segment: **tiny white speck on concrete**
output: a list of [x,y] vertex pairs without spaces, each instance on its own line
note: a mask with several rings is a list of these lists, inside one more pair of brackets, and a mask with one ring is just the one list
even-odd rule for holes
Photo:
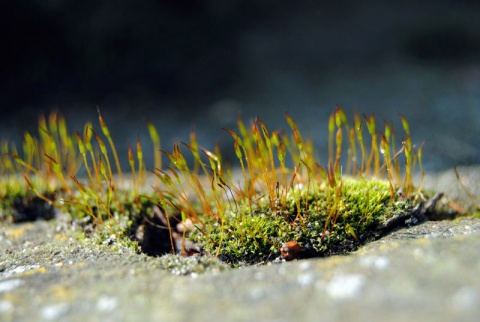
[[286,275],[287,271],[285,267],[285,265],[279,265],[278,274],[281,275]]
[[18,279],[10,279],[12,280],[8,280],[0,282],[0,293],[3,293],[11,291],[15,289],[20,286],[23,282],[22,280]]
[[100,311],[104,312],[108,312],[112,311],[116,309],[118,305],[118,301],[116,298],[107,296],[103,296],[97,301],[96,306],[97,310]]
[[301,270],[306,270],[310,269],[311,265],[311,263],[307,261],[304,261],[300,263],[299,268]]
[[263,289],[258,287],[251,288],[250,295],[253,300],[259,300],[265,297],[265,291]]
[[336,276],[326,285],[326,289],[327,293],[332,299],[339,300],[351,299],[359,295],[365,283],[365,276],[358,274],[348,274]]
[[456,292],[452,295],[451,300],[452,305],[455,310],[461,312],[472,309],[477,307],[480,301],[480,292],[472,288],[468,287],[462,287]]
[[52,321],[57,320],[66,314],[69,310],[69,306],[65,303],[59,303],[57,304],[49,305],[42,308],[41,313],[41,315],[44,320]]
[[258,273],[257,271],[254,275],[254,278],[259,281],[261,281],[265,278],[265,274],[264,273],[259,271]]
[[387,257],[379,256],[368,256],[360,259],[360,265],[363,267],[369,267],[374,268],[378,270],[382,270],[388,267],[389,263],[389,259]]
[[314,278],[313,274],[309,273],[306,273],[298,275],[297,280],[300,286],[305,287],[309,286],[310,285],[314,282],[315,278]]
[[8,313],[14,310],[14,306],[11,302],[2,300],[0,300],[0,314]]

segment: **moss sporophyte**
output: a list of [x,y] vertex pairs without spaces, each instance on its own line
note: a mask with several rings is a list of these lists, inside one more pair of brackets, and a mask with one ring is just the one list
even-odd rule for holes
[[[159,134],[152,122],[147,125],[154,149],[153,169],[146,169],[140,138],[133,147],[128,142],[129,179],[122,171],[118,154],[106,123],[98,110],[100,132],[89,123],[82,130],[70,135],[63,117],[53,112],[48,119],[40,118],[38,137],[26,132],[20,150],[14,143],[3,140],[1,144],[1,183],[2,217],[17,221],[14,200],[38,200],[71,215],[71,219],[94,231],[93,236],[137,241],[144,252],[155,255],[171,252],[189,255],[197,252],[219,257],[225,261],[255,263],[280,257],[286,259],[346,253],[368,241],[378,238],[395,223],[408,221],[417,214],[424,198],[420,187],[414,188],[412,176],[416,167],[422,172],[422,147],[414,147],[407,120],[401,115],[403,141],[397,142],[392,124],[386,122],[381,132],[373,116],[355,114],[350,124],[343,110],[337,107],[328,120],[328,162],[322,166],[317,160],[312,141],[304,138],[292,118],[285,113],[289,131],[269,131],[258,116],[249,126],[238,119],[238,130],[224,129],[232,138],[233,149],[238,160],[238,170],[232,170],[223,160],[218,147],[213,151],[201,148],[193,131],[188,142],[174,145],[171,151],[161,150]],[[84,174],[81,178],[76,175],[79,170]]]

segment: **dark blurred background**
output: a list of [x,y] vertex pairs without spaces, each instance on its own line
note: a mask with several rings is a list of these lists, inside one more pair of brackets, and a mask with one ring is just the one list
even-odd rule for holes
[[480,2],[472,0],[398,1],[380,1],[196,0],[133,1],[69,0],[19,0],[5,3],[1,11],[0,136],[17,140],[26,130],[35,132],[38,116],[56,109],[65,115],[72,131],[82,129],[86,120],[97,121],[96,106],[100,107],[122,155],[126,156],[126,141],[134,142],[138,132],[146,144],[148,137],[144,121],[147,117],[158,127],[164,148],[168,150],[175,140],[187,140],[191,128],[195,126],[201,144],[210,148],[219,140],[227,155],[232,152],[231,139],[221,128],[235,128],[235,120],[241,111],[245,121],[259,115],[270,128],[286,128],[283,111],[289,111],[305,134],[313,138],[321,154],[326,145],[328,115],[339,105],[348,111],[374,112],[378,119],[392,120],[400,132],[401,126],[398,112],[410,119],[414,140],[418,144],[425,140],[425,165],[428,170],[439,170],[453,165],[480,163]]

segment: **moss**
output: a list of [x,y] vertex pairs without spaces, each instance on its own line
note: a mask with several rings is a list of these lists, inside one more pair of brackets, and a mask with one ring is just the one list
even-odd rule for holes
[[[26,133],[21,154],[11,142],[1,142],[0,173],[10,179],[0,187],[3,209],[12,209],[12,200],[35,198],[50,208],[69,213],[72,222],[79,223],[89,240],[99,244],[134,250],[140,249],[150,255],[160,255],[170,252],[186,255],[198,252],[216,256],[231,263],[257,263],[278,257],[280,249],[284,243],[293,241],[301,247],[300,257],[322,256],[347,253],[367,241],[380,237],[389,220],[412,211],[422,200],[421,187],[414,187],[412,177],[416,167],[422,172],[422,147],[414,146],[406,118],[401,117],[405,137],[401,143],[396,142],[392,125],[387,123],[383,132],[379,130],[373,116],[355,114],[353,123],[349,123],[342,109],[337,107],[328,121],[328,162],[323,167],[318,161],[311,140],[304,139],[293,119],[286,113],[286,120],[291,131],[269,131],[263,121],[258,118],[249,126],[238,120],[238,132],[224,129],[233,139],[233,147],[239,163],[240,179],[233,175],[217,147],[213,152],[201,148],[193,131],[189,143],[175,144],[171,152],[160,150],[160,139],[152,122],[147,125],[154,147],[153,191],[141,193],[146,181],[146,168],[139,138],[134,150],[128,143],[128,159],[131,175],[129,181],[124,178],[117,152],[106,123],[98,110],[101,133],[88,122],[83,131],[69,136],[64,118],[53,112],[47,122],[44,117],[39,120],[39,139]],[[85,177],[77,178],[76,174],[79,169],[85,170]],[[170,162],[161,166],[162,152]],[[188,163],[185,149],[193,158],[193,165]],[[3,217],[8,217],[8,210],[2,210]]]
[[268,203],[259,203],[252,214],[246,205],[242,205],[240,212],[230,208],[220,221],[213,221],[205,225],[206,231],[194,231],[188,237],[199,243],[211,254],[218,254],[224,259],[230,262],[246,261],[257,262],[278,257],[281,245],[291,240],[298,242],[302,248],[301,257],[324,256],[335,254],[344,254],[355,249],[366,242],[380,237],[387,221],[397,215],[411,211],[415,204],[411,201],[399,197],[390,201],[390,186],[388,181],[372,179],[344,178],[340,195],[330,195],[326,185],[315,187],[310,192],[305,188],[290,194],[287,198],[285,204],[280,206],[278,211],[272,211]]

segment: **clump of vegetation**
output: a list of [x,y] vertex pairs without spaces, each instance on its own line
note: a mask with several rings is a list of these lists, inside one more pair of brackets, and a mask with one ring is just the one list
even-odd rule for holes
[[[408,122],[402,117],[405,138],[400,149],[396,150],[393,126],[386,122],[384,133],[379,133],[373,116],[364,117],[370,137],[369,152],[363,137],[363,122],[359,115],[355,115],[353,126],[349,124],[343,110],[339,108],[331,115],[329,122],[329,161],[325,168],[317,162],[311,140],[304,140],[294,121],[287,113],[286,120],[292,132],[292,136],[279,132],[270,132],[258,117],[248,129],[242,121],[238,121],[238,133],[225,129],[233,138],[235,152],[240,164],[241,174],[236,176],[223,164],[220,154],[199,148],[194,138],[190,143],[181,142],[193,155],[195,163],[191,169],[177,144],[172,153],[164,152],[172,164],[165,170],[157,169],[153,172],[164,184],[167,189],[157,191],[164,210],[173,215],[180,214],[177,220],[181,222],[190,222],[192,229],[185,234],[188,238],[200,244],[208,252],[233,262],[241,260],[256,261],[277,256],[283,244],[294,240],[302,249],[302,256],[322,256],[351,251],[368,240],[378,238],[384,230],[388,221],[398,215],[411,212],[419,201],[412,180],[412,174],[416,165],[421,169],[421,147],[414,152]],[[345,171],[342,171],[341,156],[347,154]],[[192,202],[186,191],[194,191],[196,202]],[[197,175],[200,167],[205,181],[200,183]]]
[[[29,133],[25,134],[21,150],[12,142],[3,141],[1,145],[2,153],[0,167],[3,185],[0,186],[1,212],[3,219],[17,222],[25,219],[46,218],[40,213],[44,208],[61,210],[70,214],[73,220],[80,222],[85,228],[85,232],[95,232],[102,242],[108,238],[129,237],[135,234],[134,230],[140,226],[147,218],[151,217],[152,209],[157,200],[155,194],[147,198],[140,198],[140,189],[146,176],[142,149],[139,139],[136,145],[136,156],[129,145],[128,158],[131,168],[130,180],[124,180],[117,152],[108,128],[99,110],[99,122],[103,136],[95,131],[91,123],[87,123],[81,132],[77,131],[71,135],[68,131],[65,119],[57,113],[52,113],[48,120],[40,116],[38,130],[39,136],[35,137]],[[27,217],[22,215],[24,207],[31,208],[32,215]],[[76,174],[82,167],[85,174],[83,178],[78,178]],[[108,149],[104,141],[108,142],[110,149]],[[19,210],[19,204],[25,206]],[[36,205],[40,200],[43,205]]]
[[[157,180],[151,192],[145,192],[144,183],[147,175],[140,139],[136,143],[135,151],[128,144],[129,179],[125,178],[109,130],[99,110],[100,135],[89,122],[80,133],[68,134],[65,120],[54,112],[47,121],[42,117],[39,122],[39,139],[26,132],[21,155],[14,144],[4,141],[1,146],[1,174],[4,179],[0,189],[4,218],[14,206],[10,200],[35,198],[71,214],[73,220],[79,220],[109,236],[131,238],[139,242],[148,253],[158,255],[168,251],[189,255],[200,252],[217,256],[229,262],[259,262],[280,256],[286,259],[344,253],[382,235],[392,219],[412,212],[424,196],[413,186],[412,175],[417,166],[423,174],[421,147],[416,149],[412,142],[408,123],[402,115],[404,137],[398,149],[393,126],[386,122],[383,133],[379,130],[373,116],[355,115],[351,125],[340,107],[329,118],[329,158],[325,167],[319,163],[311,141],[304,139],[292,117],[285,115],[291,132],[270,131],[258,117],[248,127],[239,118],[237,131],[223,129],[233,138],[233,147],[239,163],[239,171],[232,171],[222,159],[219,149],[210,151],[200,147],[193,131],[188,143],[175,144],[171,152],[161,150],[159,134],[151,122],[147,125],[154,147],[154,168],[148,170]],[[185,151],[193,156],[193,164],[188,164]],[[76,177],[80,167],[86,172],[83,178]],[[170,162],[162,166],[162,153]],[[364,123],[369,137],[364,137]]]

